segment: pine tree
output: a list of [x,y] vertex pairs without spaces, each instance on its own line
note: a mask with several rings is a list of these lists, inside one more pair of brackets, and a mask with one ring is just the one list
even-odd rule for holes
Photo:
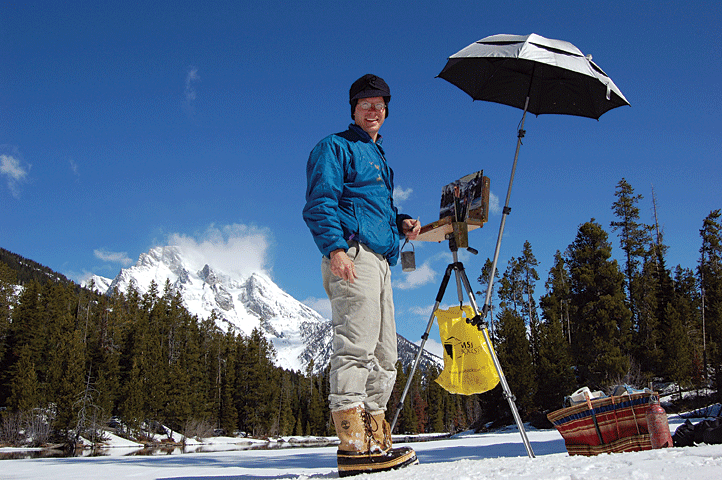
[[664,338],[665,340],[664,345],[666,362],[664,371],[666,378],[676,383],[681,387],[689,385],[691,381],[692,367],[692,353],[688,333],[680,314],[672,303],[668,303],[665,313],[665,316],[669,324],[669,328]]
[[[489,284],[489,279],[492,268],[492,262],[488,257],[482,269],[481,275],[476,279],[483,289],[475,293],[483,298],[485,302]],[[499,278],[499,271],[494,268],[494,282],[492,282],[491,297],[489,300],[489,304],[482,306],[488,308],[488,312],[486,312],[486,317],[489,321],[489,331],[491,339],[493,340],[495,336],[495,330],[493,305],[494,289],[496,282]]]
[[150,334],[146,308],[137,289],[132,284],[125,295],[119,294],[119,317],[121,340],[123,347],[120,362],[121,399],[118,410],[124,422],[129,428],[131,435],[139,435],[144,421],[150,417],[146,395],[146,374],[149,362],[148,356],[154,353],[150,344]]
[[632,315],[633,324],[637,324],[637,299],[641,292],[636,283],[639,272],[640,263],[645,254],[646,247],[650,242],[650,227],[639,222],[639,209],[636,204],[642,199],[642,195],[634,195],[634,190],[623,177],[618,184],[615,193],[617,200],[611,207],[618,220],[610,223],[612,230],[619,231],[620,245],[625,254],[625,284],[627,291],[627,299]]
[[54,424],[55,428],[59,430],[68,438],[73,428],[77,425],[78,413],[80,406],[78,402],[83,394],[84,388],[85,357],[81,331],[76,329],[70,332],[65,343],[59,346],[59,353],[56,359],[63,370],[56,388],[52,393],[53,402],[56,406],[56,414]]
[[508,263],[507,268],[502,277],[499,283],[498,295],[501,301],[505,305],[500,308],[509,308],[518,313],[521,305],[523,304],[524,291],[524,287],[521,276],[522,272],[520,267],[519,258],[511,257]]
[[123,421],[128,427],[130,436],[137,436],[140,432],[141,426],[146,417],[144,407],[142,378],[141,369],[138,365],[138,361],[134,361],[122,387],[122,399],[118,409]]
[[[401,423],[404,433],[417,433],[418,418],[417,411],[414,407],[414,393],[415,395],[413,379],[412,377],[410,386],[404,401],[402,410],[403,414],[402,423]],[[407,383],[409,379],[408,374],[411,372],[407,372],[406,377]]]
[[40,397],[39,401],[43,404],[42,387],[45,377],[46,364],[41,365],[47,351],[46,346],[46,323],[44,317],[44,309],[42,297],[42,288],[37,281],[29,281],[20,295],[16,306],[12,311],[11,316],[12,320],[7,331],[6,345],[0,371],[0,384],[2,388],[0,398],[4,404],[10,396],[9,386],[13,381],[12,374],[14,365],[18,362],[21,352],[27,348],[27,354],[35,365]]
[[524,296],[524,300],[521,309],[522,315],[529,328],[529,341],[532,358],[532,363],[535,367],[539,361],[540,326],[536,303],[534,296],[536,281],[540,280],[536,268],[539,264],[532,251],[531,242],[525,241],[523,248],[522,255],[518,258],[518,262],[522,286],[521,287]]
[[[526,268],[521,260],[512,258],[501,280],[502,287],[499,292],[501,310],[498,316],[496,352],[510,388],[516,397],[516,405],[523,417],[529,414],[534,410],[534,397],[536,389],[532,354],[524,318],[519,311],[519,307],[524,305],[523,296],[529,288],[525,285],[523,272]],[[501,409],[508,410],[501,405],[497,405]]]
[[239,423],[241,428],[251,432],[253,436],[266,435],[270,434],[273,423],[277,421],[279,413],[277,405],[280,392],[278,384],[278,370],[273,364],[275,357],[275,352],[272,345],[268,342],[259,329],[254,329],[249,337],[239,344],[237,365],[239,369],[237,375],[236,403],[239,414]]
[[235,431],[238,425],[238,411],[233,400],[234,395],[237,385],[236,375],[237,369],[237,349],[235,348],[236,336],[230,330],[225,336],[223,344],[223,357],[221,378],[219,406],[219,425],[221,429],[227,432],[231,432]]
[[302,436],[304,435],[303,428],[303,422],[299,412],[299,415],[297,415],[297,420],[294,429],[293,434],[296,436]]
[[[676,310],[676,303],[674,287],[672,277],[670,272],[666,267],[666,262],[662,253],[662,249],[654,247],[656,259],[654,272],[656,276],[659,287],[657,291],[657,309],[656,316],[658,320],[661,339],[662,354],[663,362],[667,366],[659,364],[655,370],[658,374],[664,375],[670,373],[668,368],[671,355],[681,354],[681,344],[673,344],[670,336],[683,331],[683,326]],[[680,367],[675,367],[675,374],[679,379],[682,372],[678,371]],[[681,361],[686,364],[686,360],[674,359],[674,361]],[[689,354],[689,350],[685,348],[685,355]]]
[[637,280],[639,294],[636,301],[637,316],[636,321],[636,328],[633,334],[633,344],[632,353],[640,367],[642,375],[651,379],[660,368],[663,358],[663,351],[661,339],[660,318],[658,317],[660,296],[659,291],[659,280],[657,263],[651,259],[647,259]]
[[311,434],[322,435],[326,432],[326,419],[328,415],[321,394],[322,388],[321,384],[324,380],[320,376],[311,374],[309,377],[311,389],[308,406],[308,421],[310,426]]
[[199,372],[197,346],[194,341],[195,337],[192,332],[198,329],[197,319],[189,314],[182,305],[180,295],[176,292],[168,305],[169,309],[169,315],[173,320],[167,336],[168,344],[168,368],[167,391],[168,401],[164,407],[161,415],[165,425],[176,431],[184,431],[187,424],[207,418],[203,408],[198,408],[194,405],[197,393],[195,384],[199,381],[194,377],[193,372]]
[[[15,305],[15,289],[16,277],[15,272],[8,267],[5,263],[0,261],[0,363],[6,352],[8,336],[11,322],[11,312]],[[3,390],[0,387],[0,392]]]
[[624,377],[630,366],[629,358],[631,313],[625,304],[623,287],[624,277],[615,260],[610,260],[612,248],[608,241],[606,232],[593,220],[581,225],[574,241],[569,247],[567,257],[571,281],[570,300],[570,317],[572,328],[572,351],[580,383],[596,388]]
[[[290,372],[284,370],[281,374],[281,386],[279,398],[279,410],[280,414],[279,419],[279,434],[285,436],[294,434],[295,418],[293,412],[294,389]],[[325,430],[322,434],[326,434]]]
[[539,358],[536,372],[538,388],[536,398],[536,402],[543,411],[555,410],[562,405],[563,397],[576,390],[576,382],[574,374],[569,342],[565,332],[565,326],[568,322],[569,276],[561,254],[558,250],[555,255],[555,262],[549,273],[549,277],[546,283],[547,293],[540,299],[540,304],[544,321],[541,327],[539,350]]
[[439,384],[434,381],[440,375],[441,371],[437,366],[432,364],[426,372],[427,384],[427,410],[426,415],[429,420],[429,430],[432,432],[445,432],[444,418],[445,405],[448,400],[448,394]]
[[[405,398],[396,423],[394,432],[399,433],[410,433],[412,426],[415,422],[411,408],[411,401],[410,396],[408,392]],[[401,400],[402,395],[408,379],[407,373],[399,360],[396,364],[396,369],[397,373],[389,404],[397,408]]]
[[703,307],[702,311],[703,329],[704,334],[703,339],[706,356],[705,366],[709,365],[709,371],[714,372],[713,383],[719,397],[722,391],[722,340],[722,289],[722,226],[720,222],[722,211],[718,209],[713,211],[705,218],[700,234],[702,238],[701,257],[698,269],[702,294]]
[[56,406],[55,428],[64,433],[68,432],[76,425],[78,408],[76,403],[84,389],[85,355],[85,346],[83,342],[83,332],[77,328],[73,313],[77,310],[73,292],[67,287],[58,283],[46,285],[43,289],[45,308],[44,314],[47,332],[45,339],[47,343],[46,354],[47,368],[44,397],[47,402]]
[[[216,426],[220,426],[220,413],[222,409],[223,376],[224,346],[224,336],[218,329],[213,328],[206,332],[208,335],[204,340],[203,348],[204,354],[204,373],[207,379],[207,396],[211,413],[211,421]],[[237,386],[234,396],[234,400],[235,408],[239,417],[239,425],[241,424],[240,417],[241,413],[238,406],[239,391],[238,386],[241,382],[240,376],[241,368],[241,347],[245,345],[245,340],[234,343],[237,370],[235,374]]]
[[570,295],[570,282],[569,273],[564,258],[558,249],[554,256],[554,263],[550,270],[546,286],[547,294],[541,298],[540,303],[543,318],[548,322],[555,319],[561,326],[564,337],[569,345],[572,341],[570,327],[569,307]]
[[171,326],[173,321],[169,313],[170,292],[167,283],[163,295],[159,296],[156,284],[152,281],[149,290],[143,297],[141,303],[145,311],[143,318],[145,324],[143,330],[145,336],[141,339],[142,349],[139,353],[140,365],[143,370],[143,378],[144,398],[150,421],[164,422],[163,414],[165,407],[170,401],[168,392],[169,388],[170,346],[169,338],[172,330]]
[[32,358],[31,349],[27,345],[21,348],[17,363],[13,365],[10,377],[9,393],[9,397],[7,401],[7,406],[10,411],[17,412],[27,412],[40,406],[39,402],[38,381],[36,373],[36,368]]
[[123,298],[116,293],[109,297],[105,296],[96,297],[95,301],[91,302],[91,326],[87,341],[88,356],[90,364],[95,366],[96,376],[96,403],[108,417],[116,412],[117,402],[121,395],[121,368],[120,364],[123,346],[122,341],[122,320],[124,313],[122,305]]
[[457,394],[451,396],[452,402],[450,409],[451,416],[449,431],[453,433],[466,430],[471,425],[466,415],[465,403],[467,397],[462,395],[455,395]]
[[[502,304],[502,310],[498,317],[498,344],[496,348],[497,354],[511,391],[516,397],[516,405],[521,415],[525,418],[535,410],[534,401],[536,386],[534,371],[530,346],[524,321],[520,314]],[[507,412],[508,408],[502,403],[497,406],[499,410]]]
[[674,286],[675,290],[675,307],[682,321],[685,337],[684,341],[688,343],[689,355],[691,381],[695,387],[699,387],[703,376],[702,365],[703,351],[701,309],[701,300],[698,288],[698,282],[692,269],[682,267],[678,265],[675,270]]
[[413,425],[412,433],[423,433],[427,431],[426,427],[428,422],[427,412],[428,406],[424,389],[423,375],[420,369],[417,369],[412,379],[411,389],[409,394],[412,398],[411,407],[413,408],[415,421]]
[[323,401],[324,409],[326,420],[326,435],[332,435],[335,431],[330,412],[330,372],[331,366],[329,362],[323,371],[321,386],[322,386],[321,393],[322,391],[321,397]]
[[[217,413],[220,405],[216,400],[218,396],[218,358],[219,340],[223,335],[218,326],[218,318],[215,311],[207,318],[202,320],[196,324],[197,328],[191,330],[193,336],[188,343],[190,348],[185,351],[188,355],[187,364],[193,384],[191,401],[192,409],[196,418],[209,418],[213,423],[217,423]],[[234,344],[237,370],[235,376],[236,382],[239,382],[238,375],[240,370],[238,350],[243,346],[243,338],[237,337]],[[234,395],[234,404],[238,414],[238,386]]]

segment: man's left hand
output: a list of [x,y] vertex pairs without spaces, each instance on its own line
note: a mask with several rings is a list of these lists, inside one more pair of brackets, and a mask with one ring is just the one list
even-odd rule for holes
[[411,240],[415,240],[420,232],[421,228],[421,222],[417,219],[405,219],[403,222],[403,232],[407,239]]

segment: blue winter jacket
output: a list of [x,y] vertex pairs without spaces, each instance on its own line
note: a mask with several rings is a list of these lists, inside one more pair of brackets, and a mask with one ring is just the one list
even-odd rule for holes
[[400,233],[403,220],[411,217],[407,215],[399,215],[393,203],[393,171],[386,163],[380,137],[375,144],[369,135],[357,125],[351,124],[347,131],[330,135],[319,142],[310,154],[306,169],[307,177],[306,204],[302,214],[320,251],[327,257],[336,249],[348,249],[348,240],[356,240],[385,257],[392,266],[398,261]]

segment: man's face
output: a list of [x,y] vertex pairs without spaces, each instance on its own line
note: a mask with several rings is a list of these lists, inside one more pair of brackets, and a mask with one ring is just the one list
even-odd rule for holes
[[[385,104],[383,97],[372,97],[368,98],[362,98],[358,100],[354,113],[355,123],[368,133],[375,142],[379,131],[385,119],[385,109],[379,110],[375,109],[375,105],[380,104]],[[366,103],[371,105],[371,108],[364,110],[361,105]]]

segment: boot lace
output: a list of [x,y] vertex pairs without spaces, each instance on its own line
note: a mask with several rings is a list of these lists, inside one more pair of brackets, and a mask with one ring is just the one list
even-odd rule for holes
[[[369,454],[374,453],[379,453],[384,451],[383,447],[379,445],[373,433],[381,427],[377,421],[371,414],[364,410],[362,413],[362,417],[364,425],[365,434],[369,443]],[[376,425],[376,428],[373,427],[372,423]]]

